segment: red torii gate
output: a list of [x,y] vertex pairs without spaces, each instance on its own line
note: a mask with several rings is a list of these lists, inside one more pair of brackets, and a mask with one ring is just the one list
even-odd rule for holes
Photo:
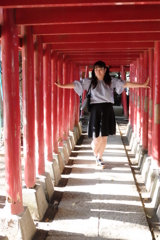
[[[27,187],[33,187],[35,183],[35,130],[39,145],[38,160],[38,174],[43,174],[45,170],[44,144],[46,148],[47,161],[52,161],[52,152],[58,153],[58,144],[61,145],[68,135],[69,130],[72,130],[79,120],[79,113],[78,99],[73,91],[57,90],[53,83],[58,80],[65,83],[72,81],[80,76],[79,72],[80,66],[91,66],[99,59],[105,61],[112,71],[121,71],[121,75],[124,76],[124,69],[130,68],[131,81],[144,82],[149,74],[152,92],[147,90],[131,91],[130,112],[129,120],[132,127],[137,126],[137,137],[141,138],[143,149],[150,149],[149,152],[159,164],[160,159],[159,128],[160,122],[159,117],[160,91],[160,63],[159,59],[160,53],[160,21],[159,17],[160,7],[160,0],[152,1],[148,0],[142,2],[138,0],[130,1],[125,0],[119,1],[114,0],[99,2],[95,0],[67,1],[63,0],[51,1],[28,0],[23,3],[19,0],[5,0],[0,5],[0,14],[2,54],[3,80],[4,102],[4,118],[6,173],[7,198],[11,208],[11,213],[16,214],[23,210],[20,160],[20,132],[18,66],[18,46],[22,48],[23,70],[23,81],[24,133],[25,181]],[[148,135],[148,109],[149,113],[149,138]],[[34,98],[34,86],[36,90],[36,102]],[[134,111],[135,103],[138,111]],[[141,126],[142,133],[138,132]],[[45,131],[45,139],[42,138]],[[37,124],[35,129],[35,119]]]

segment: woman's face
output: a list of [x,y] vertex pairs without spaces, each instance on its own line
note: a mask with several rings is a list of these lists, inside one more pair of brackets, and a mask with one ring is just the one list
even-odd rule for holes
[[104,67],[95,66],[94,71],[96,76],[98,80],[103,80],[104,78],[104,77],[106,70]]

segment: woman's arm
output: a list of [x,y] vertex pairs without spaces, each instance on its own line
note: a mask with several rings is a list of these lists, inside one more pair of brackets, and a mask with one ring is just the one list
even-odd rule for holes
[[70,89],[74,89],[74,83],[73,82],[68,84],[60,84],[59,80],[57,83],[55,83],[56,86],[61,88]]
[[149,80],[149,76],[146,82],[142,84],[130,82],[126,82],[123,86],[125,88],[150,88],[150,86],[148,86]]

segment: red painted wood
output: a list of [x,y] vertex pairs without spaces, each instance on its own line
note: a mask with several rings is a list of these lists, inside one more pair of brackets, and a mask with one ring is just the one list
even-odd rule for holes
[[149,90],[149,108],[148,112],[149,110],[148,125],[148,155],[151,156],[152,156],[152,145],[153,133],[152,129],[153,131],[152,125],[153,127],[153,85],[154,69],[154,49],[149,49],[149,78],[150,80],[149,85],[151,88]]
[[[76,100],[77,102],[75,114],[75,125],[78,125],[79,121],[79,116],[80,118],[79,114],[80,116],[80,98],[78,94],[76,94]],[[80,68],[78,64],[76,64],[76,80],[79,80],[80,78]]]
[[[134,101],[133,105],[134,117],[133,121],[134,127],[134,132],[136,135],[137,129],[137,90],[135,87],[134,92]],[[134,63],[134,82],[137,82],[137,61],[132,62]]]
[[51,161],[53,160],[52,151],[52,136],[51,117],[51,53],[50,46],[48,45],[44,45],[43,58],[43,71],[44,89],[44,133],[45,151],[45,157],[47,161]]
[[27,188],[32,188],[35,184],[36,177],[35,160],[35,93],[34,88],[35,90],[34,79],[34,63],[33,61],[34,57],[33,38],[30,27],[22,27],[22,36],[23,40],[22,45],[22,64],[23,94],[23,120],[24,140],[23,149],[24,153],[25,171],[25,181]]
[[[124,112],[124,116],[127,118],[128,117],[127,106],[127,102],[126,91],[124,90],[122,94],[122,103]],[[124,66],[121,66],[121,79],[126,80],[125,70]]]
[[57,82],[57,54],[56,52],[52,52],[51,61],[51,74],[52,90],[52,121],[53,137],[53,152],[56,154],[58,154],[58,137],[57,120],[58,122],[57,113],[57,94],[58,90],[56,85],[53,83]]
[[[142,141],[143,131],[142,133],[143,129],[143,94],[142,90],[144,89],[140,88],[140,110],[141,108],[140,117],[141,121],[140,132],[140,139],[142,145]],[[139,78],[140,83],[141,83],[145,82],[143,80],[143,74],[144,68],[143,70],[144,60],[144,54],[140,54],[140,73],[139,71],[140,76],[139,74],[140,80]]]
[[[87,66],[86,65],[84,70],[85,72],[85,76],[83,77],[87,78],[89,74],[89,67]],[[85,101],[87,91],[85,89],[82,94],[82,106],[84,102],[84,99]],[[84,113],[82,109],[81,112],[81,117],[83,117]],[[94,65],[94,62],[97,62],[95,61],[93,62],[93,60],[92,62]]]
[[[70,99],[69,108],[70,124],[70,130],[73,131],[75,120],[75,110],[74,106],[75,100],[75,93],[73,89],[71,89],[70,92]],[[75,66],[73,62],[71,62],[71,73],[70,78],[72,83],[75,79]]]
[[29,8],[21,9],[17,8],[15,14],[15,20],[18,25],[25,25],[46,24],[66,24],[81,23],[108,22],[120,22],[124,21],[128,22],[133,21],[148,21],[159,20],[160,5],[136,5],[132,6],[130,5],[126,6],[118,5],[120,6],[114,5],[116,6],[98,6],[76,7],[78,8],[72,7],[62,8],[56,7],[52,8],[45,7],[47,8]]
[[103,42],[101,43],[116,42],[135,42],[137,41],[142,42],[146,42],[159,41],[160,39],[160,32],[155,32],[151,34],[150,32],[148,33],[149,32],[145,33],[137,33],[139,34],[131,33],[102,33],[86,34],[88,33],[81,35],[77,34],[76,36],[75,34],[69,35],[46,35],[42,36],[42,39],[43,43],[55,43],[53,44],[59,43],[57,44],[64,43],[88,43],[92,43],[97,42],[95,43]]
[[152,42],[115,42],[112,42],[108,43],[102,43],[99,45],[96,44],[98,43],[76,43],[68,44],[70,43],[64,44],[58,44],[60,43],[55,44],[51,44],[51,47],[53,50],[56,49],[60,51],[65,50],[75,50],[92,51],[93,53],[93,49],[97,51],[97,50],[100,51],[111,49],[117,50],[118,49],[134,49],[139,50],[137,49],[144,51],[142,50],[147,50],[148,48],[152,48],[154,47],[154,43]]
[[148,67],[149,74],[148,72],[149,78],[149,87],[150,85],[149,94],[149,102],[148,107],[149,105],[148,112],[148,155],[151,156],[152,156],[152,141],[153,135],[152,137],[153,130],[152,132],[153,128],[153,98],[153,85],[154,69],[154,49],[149,49],[149,69]]
[[[152,139],[153,143],[152,148],[153,157],[158,163],[159,165],[160,159],[160,131],[159,116],[160,118],[159,109],[160,109],[158,105],[160,104],[160,80],[159,82],[160,76],[160,57],[159,59],[160,53],[160,42],[155,42],[154,59],[154,76],[153,93],[153,100],[154,110],[153,108],[154,113],[154,117],[153,130]],[[155,110],[157,113],[155,116]],[[158,110],[159,111],[156,111],[156,107]],[[157,114],[157,118],[156,117]]]
[[[63,146],[63,130],[64,126],[63,111],[64,110],[63,105],[63,90],[62,88],[58,88],[57,91],[58,91],[57,110],[58,110],[57,113],[57,119],[58,135],[58,142],[59,146]],[[63,55],[61,54],[58,55],[57,64],[57,82],[59,81],[62,85],[63,81]]]
[[[136,99],[137,105],[137,130],[136,135],[139,140],[141,136],[141,134],[140,136],[141,130],[141,117],[140,119],[141,115],[141,111],[140,98],[140,90],[139,88],[135,91],[137,91],[137,101]],[[140,83],[140,58],[138,58],[137,61],[137,83]]]
[[6,196],[6,201],[10,203],[9,208],[10,206],[9,212],[12,214],[18,214],[23,211],[22,190],[21,164],[20,151],[21,151],[20,140],[20,118],[19,95],[19,73],[18,50],[18,33],[17,28],[14,22],[14,11],[11,9],[7,10],[3,10],[3,14],[2,37],[1,41],[2,47],[2,65],[3,73],[2,77],[3,85],[3,101],[4,127],[4,134],[5,158],[5,174]]
[[[69,133],[68,130],[69,129],[68,124],[69,121],[68,116],[68,97],[69,97],[68,93],[69,93],[68,89],[63,89],[63,93],[62,96],[63,104],[62,108],[63,108],[62,114],[63,124],[63,140],[67,140],[68,138]],[[67,84],[67,69],[68,71],[67,66],[67,60],[65,55],[63,55],[63,82],[61,83],[66,84]]]
[[[142,105],[143,113],[142,111],[143,116],[143,120],[142,137],[142,145],[143,149],[147,150],[148,148],[148,90],[147,88],[143,88],[142,90],[143,98],[143,107]],[[148,51],[145,51],[144,53],[144,57],[143,74],[143,82],[147,81],[148,75],[148,67],[149,69],[148,62]]]
[[55,25],[54,23],[51,25],[34,25],[32,28],[33,34],[40,35],[46,35],[50,34],[57,35],[62,35],[66,34],[69,35],[76,34],[81,35],[79,34],[106,33],[141,33],[145,32],[149,33],[160,32],[160,26],[159,21],[152,21],[148,22],[148,21],[144,22],[140,22],[136,21],[138,22],[119,22],[117,25],[117,22],[108,22],[107,24],[102,22],[100,24],[99,22],[95,23],[79,23],[75,24]]
[[24,8],[31,7],[29,8],[42,7],[59,7],[78,6],[76,7],[83,6],[100,6],[119,5],[128,5],[154,4],[160,4],[160,1],[158,0],[151,1],[151,0],[142,1],[138,0],[131,1],[127,0],[123,0],[119,1],[111,0],[110,1],[104,0],[100,2],[96,0],[87,0],[89,1],[82,0],[78,1],[72,0],[66,2],[65,0],[60,0],[62,1],[57,0],[53,2],[52,0],[46,0],[48,1],[42,0],[28,0],[24,2],[21,2],[21,0],[7,0],[5,1],[0,3],[0,7],[5,8]]
[[35,45],[34,54],[34,75],[36,87],[35,90],[35,107],[36,127],[36,158],[38,174],[40,174],[40,175],[45,173],[45,165],[44,146],[44,114],[43,95],[43,50],[42,41],[40,36],[37,36],[35,39],[34,47]]
[[[129,96],[129,123],[132,127],[133,129],[133,124],[132,117],[133,113],[132,115],[132,90],[130,87]],[[130,82],[132,82],[133,74],[133,64],[130,64]]]

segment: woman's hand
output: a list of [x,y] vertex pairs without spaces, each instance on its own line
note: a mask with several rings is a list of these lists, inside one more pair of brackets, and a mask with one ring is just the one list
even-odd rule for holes
[[148,86],[149,82],[149,77],[148,77],[146,82],[142,84],[144,88],[145,87],[146,88],[150,88],[150,86]]
[[60,82],[58,78],[57,82],[53,83],[58,87],[62,87],[62,86]]

